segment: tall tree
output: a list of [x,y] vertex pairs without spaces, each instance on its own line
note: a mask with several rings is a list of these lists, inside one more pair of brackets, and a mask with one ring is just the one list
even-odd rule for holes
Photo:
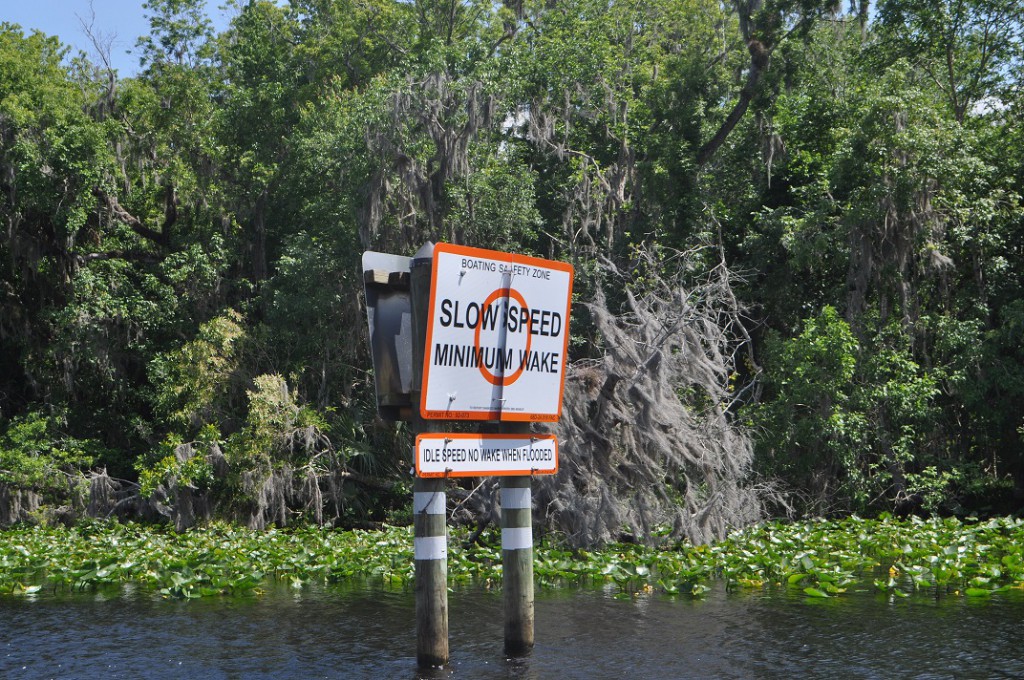
[[889,55],[906,58],[922,70],[941,92],[958,122],[963,123],[968,113],[976,106],[1002,106],[1005,88],[1017,79],[1024,56],[1024,4],[1019,0],[883,0],[878,6],[878,21],[882,43]]

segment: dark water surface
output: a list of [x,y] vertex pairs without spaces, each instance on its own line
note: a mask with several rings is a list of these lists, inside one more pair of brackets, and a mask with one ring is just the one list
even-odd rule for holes
[[711,592],[701,601],[650,596],[621,601],[600,590],[538,590],[536,605],[536,648],[528,659],[507,659],[503,656],[501,593],[462,588],[449,594],[451,664],[441,672],[423,674],[415,668],[414,595],[377,590],[305,589],[294,592],[281,587],[260,597],[176,602],[129,590],[83,594],[40,594],[32,598],[0,597],[0,678],[528,678],[633,679],[654,678],[1024,678],[1024,598],[996,598],[982,603],[961,597],[888,599],[870,592],[849,593],[833,600],[814,600],[797,595]]

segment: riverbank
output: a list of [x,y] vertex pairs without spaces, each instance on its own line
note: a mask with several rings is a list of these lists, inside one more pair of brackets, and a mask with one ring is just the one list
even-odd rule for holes
[[[649,593],[701,598],[717,580],[732,589],[791,589],[810,598],[841,597],[849,588],[866,586],[899,598],[913,594],[979,598],[1024,590],[1024,518],[996,518],[992,520],[856,518],[764,524],[731,534],[725,541],[707,546],[676,545],[660,548],[620,544],[593,551],[569,551],[548,536],[535,550],[535,577],[539,586],[612,584],[623,598]],[[413,561],[411,527],[387,527],[378,531],[345,531],[314,528],[256,531],[217,523],[178,534],[165,527],[92,521],[75,527],[25,527],[0,532],[0,594],[30,596],[44,591],[96,589],[132,583],[171,598],[259,595],[269,582],[301,588],[308,584],[365,581],[391,589],[411,588]],[[484,535],[482,543],[466,543],[467,533],[453,529],[449,539],[449,581],[501,587],[501,555],[499,534]]]

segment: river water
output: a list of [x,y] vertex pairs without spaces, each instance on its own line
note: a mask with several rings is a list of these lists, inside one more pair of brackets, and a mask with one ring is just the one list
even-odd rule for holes
[[501,593],[467,587],[449,593],[451,664],[441,671],[421,672],[415,666],[414,594],[373,589],[306,588],[294,591],[282,586],[257,597],[174,602],[128,589],[83,594],[41,593],[29,598],[0,597],[0,678],[44,678],[375,678],[645,679],[650,678],[1024,678],[1024,597],[998,597],[982,602],[950,595],[937,599],[921,595],[893,600],[866,590],[827,600],[808,599],[797,593],[727,593],[719,587],[701,600],[673,599],[658,595],[616,599],[611,590],[579,589],[538,590],[536,600],[536,646],[530,657],[509,660],[503,655]]

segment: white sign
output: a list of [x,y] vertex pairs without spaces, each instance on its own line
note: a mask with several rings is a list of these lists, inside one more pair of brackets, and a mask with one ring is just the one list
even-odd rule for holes
[[558,469],[558,449],[557,440],[553,435],[459,434],[420,434],[416,440],[416,474],[420,477],[472,477],[496,475],[507,476],[523,476],[537,474],[556,474]]
[[557,421],[560,417],[569,331],[569,318],[574,269],[567,263],[439,243],[433,253],[433,266],[422,384],[421,416],[427,419],[526,421]]

